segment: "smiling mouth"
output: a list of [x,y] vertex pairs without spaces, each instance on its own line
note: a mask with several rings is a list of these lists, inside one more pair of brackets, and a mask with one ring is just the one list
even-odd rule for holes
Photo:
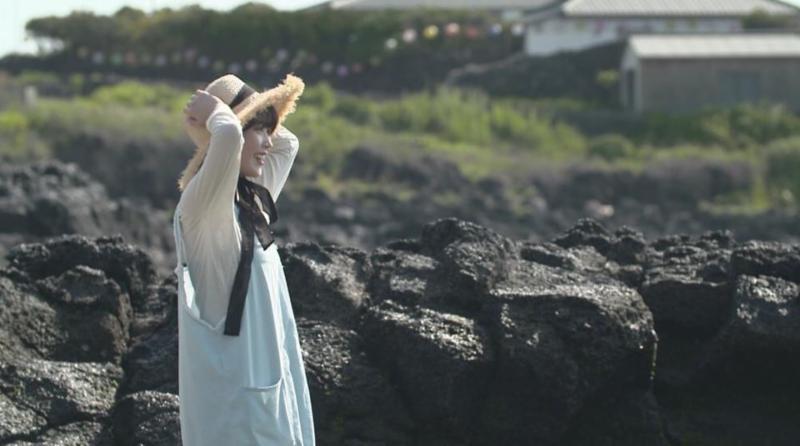
[[265,164],[266,154],[255,154],[254,157],[257,163],[261,165]]

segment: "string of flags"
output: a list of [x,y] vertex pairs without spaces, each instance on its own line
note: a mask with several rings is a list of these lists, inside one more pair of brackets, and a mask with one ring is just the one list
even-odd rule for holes
[[[311,52],[304,49],[298,49],[293,52],[286,48],[271,49],[263,48],[259,58],[252,58],[242,61],[227,61],[201,54],[195,47],[169,53],[155,53],[132,51],[111,51],[93,50],[82,45],[75,52],[79,59],[86,60],[95,65],[164,67],[183,65],[195,66],[200,69],[239,74],[246,72],[254,73],[260,70],[276,73],[286,66],[293,71],[305,66],[317,66],[324,75],[343,77],[361,73],[371,67],[379,66],[382,62],[382,55],[372,55],[367,61],[343,63],[332,60],[323,60]],[[411,45],[424,40],[463,38],[468,40],[497,37],[507,33],[515,37],[523,36],[526,27],[521,23],[493,23],[485,25],[451,23],[442,26],[433,24],[417,28],[409,27],[386,39],[383,45],[386,54],[396,50],[402,45]]]

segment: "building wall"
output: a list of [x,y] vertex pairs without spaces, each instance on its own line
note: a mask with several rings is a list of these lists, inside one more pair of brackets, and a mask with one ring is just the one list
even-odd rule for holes
[[641,97],[641,77],[639,73],[641,69],[640,65],[640,61],[632,50],[629,45],[626,49],[623,55],[619,75],[620,101],[624,108],[630,110],[638,110],[642,107],[639,102]]
[[697,110],[705,106],[729,106],[737,103],[764,101],[784,104],[795,110],[800,110],[800,58],[788,59],[774,59],[755,58],[751,59],[716,59],[666,60],[662,59],[640,60],[635,76],[639,83],[639,97],[634,100],[634,108],[639,111],[662,111],[671,112]]
[[554,17],[530,23],[527,28],[525,38],[525,50],[529,55],[544,56],[567,50],[582,50],[590,47],[623,40],[630,34],[653,33],[726,33],[742,31],[740,19],[734,18],[624,18],[613,19],[593,18],[579,19]]

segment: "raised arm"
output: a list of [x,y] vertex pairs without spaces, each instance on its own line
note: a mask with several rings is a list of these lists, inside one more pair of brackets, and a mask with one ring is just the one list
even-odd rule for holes
[[183,214],[196,223],[203,220],[222,222],[228,217],[233,218],[232,207],[240,170],[241,156],[244,140],[240,122],[231,108],[219,101],[206,120],[205,124],[211,135],[209,146],[201,167],[189,183],[183,193]]
[[299,149],[299,141],[297,137],[283,125],[279,125],[272,137],[273,146],[268,151],[266,162],[258,179],[257,182],[268,189],[274,201],[277,202],[278,197],[284,186]]

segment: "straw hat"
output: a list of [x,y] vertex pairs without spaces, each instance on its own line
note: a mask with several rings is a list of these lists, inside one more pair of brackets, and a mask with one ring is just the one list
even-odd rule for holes
[[[276,127],[281,124],[285,116],[295,111],[296,101],[303,92],[305,83],[300,78],[289,73],[281,84],[263,92],[258,92],[233,74],[226,74],[214,80],[206,86],[205,91],[217,97],[230,107],[241,123],[242,128],[255,117],[258,112],[270,106],[274,107],[278,117]],[[184,128],[196,147],[195,153],[184,169],[178,182],[179,191],[183,191],[201,166],[207,151],[211,136],[204,123],[194,126],[184,122]]]

